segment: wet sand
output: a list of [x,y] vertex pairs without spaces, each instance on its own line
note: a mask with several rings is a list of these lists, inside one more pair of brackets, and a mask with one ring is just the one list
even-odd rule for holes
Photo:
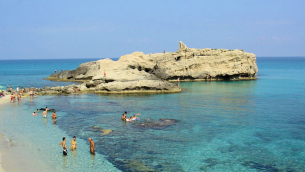
[[[4,136],[0,134],[0,172],[4,172],[4,169],[2,168],[3,164],[3,154],[2,156],[3,149],[7,149],[8,148],[7,145],[8,144]],[[5,96],[1,98],[0,99],[0,105],[2,105],[8,103],[9,103],[10,99],[10,96],[6,95],[8,96]]]
[[0,172],[4,172],[4,169],[2,167],[2,162],[3,164],[2,157],[3,159],[2,154],[1,152],[4,150],[2,149],[7,149],[8,147],[7,146],[7,142],[5,138],[3,137],[5,136],[0,135]]
[[[5,138],[3,137],[5,136],[0,135],[0,172],[4,172],[4,169],[2,168],[3,164],[2,158],[3,160],[3,154],[2,156],[3,149],[8,149],[7,144],[8,146],[8,144]],[[9,103],[10,99],[10,96],[5,96],[1,98],[0,99],[0,105],[4,104]]]

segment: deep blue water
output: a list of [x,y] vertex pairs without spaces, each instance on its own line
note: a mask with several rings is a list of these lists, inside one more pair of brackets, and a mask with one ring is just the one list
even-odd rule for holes
[[[96,151],[101,154],[117,168],[123,171],[239,171],[304,171],[305,153],[305,93],[304,89],[305,81],[305,58],[267,58],[257,57],[258,70],[258,80],[252,81],[239,81],[195,82],[181,83],[182,93],[174,94],[99,94],[62,96],[44,96],[32,101],[25,101],[23,104],[26,109],[48,106],[57,110],[58,116],[56,124],[61,131],[71,137],[75,135],[81,139],[86,140],[91,136],[96,143]],[[163,118],[178,119],[177,124],[161,129],[148,129],[137,127],[136,123],[124,123],[119,119],[124,111],[128,111],[128,117],[139,112],[142,123],[148,117],[152,122]],[[101,129],[112,129],[111,133],[107,135],[102,135]],[[13,75],[12,83],[17,83],[19,75]],[[56,61],[64,67],[69,61]],[[45,76],[51,74],[55,67],[46,65],[51,72]],[[39,73],[35,80],[41,80]],[[96,166],[97,171],[104,167]],[[38,82],[37,87],[44,86]],[[46,128],[53,126],[49,124]],[[52,123],[52,120],[45,123]],[[15,69],[12,64],[11,69]]]

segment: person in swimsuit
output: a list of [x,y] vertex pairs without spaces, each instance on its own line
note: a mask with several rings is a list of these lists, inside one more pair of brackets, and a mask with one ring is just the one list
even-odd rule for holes
[[132,118],[133,121],[139,120],[141,119],[135,116],[134,114]]
[[67,138],[63,137],[63,141],[58,144],[63,147],[63,155],[67,155],[68,151],[67,153],[66,140],[66,139]]
[[13,94],[11,94],[10,102],[14,103],[12,102],[14,102],[13,99]]
[[90,138],[89,137],[88,141],[89,139],[90,149],[91,154],[95,155],[95,145],[94,141]]
[[22,86],[20,93],[21,91],[21,96],[23,96],[24,88]]
[[56,111],[54,110],[52,114],[52,119],[56,119]]
[[47,116],[47,109],[42,112],[42,115],[45,119]]
[[76,136],[75,135],[71,141],[71,150],[73,150],[77,148]]
[[123,120],[121,121],[126,121],[127,117],[126,118],[127,112],[125,111],[121,118]]
[[17,101],[16,100],[16,96],[14,92],[13,94],[13,102]]
[[22,101],[21,100],[21,94],[19,92],[17,95],[18,102]]
[[33,89],[31,89],[29,93],[31,99],[33,96]]
[[126,114],[123,114],[121,118],[123,120],[121,121],[126,121]]
[[126,118],[126,121],[130,122],[134,121],[132,119],[132,115],[130,118]]

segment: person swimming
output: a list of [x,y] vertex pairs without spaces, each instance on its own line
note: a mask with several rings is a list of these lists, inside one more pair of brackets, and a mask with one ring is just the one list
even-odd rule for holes
[[134,115],[133,114],[132,121],[140,120],[140,118],[139,118]]

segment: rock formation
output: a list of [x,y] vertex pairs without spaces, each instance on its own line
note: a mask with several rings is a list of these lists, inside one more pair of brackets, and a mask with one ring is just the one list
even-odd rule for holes
[[[200,49],[189,48],[180,41],[178,51],[176,52],[149,54],[145,54],[141,52],[136,52],[122,56],[117,62],[110,59],[105,59],[81,64],[77,69],[70,71],[64,71],[50,75],[47,79],[59,81],[79,81],[83,83],[77,86],[81,91],[104,92],[112,93],[125,92],[179,92],[182,90],[176,85],[167,81],[177,81],[178,77],[182,81],[220,80],[247,80],[256,79],[256,74],[258,71],[255,54],[247,53],[242,50],[214,49],[206,48]],[[49,88],[52,90],[56,90],[60,92],[72,92],[73,88],[60,88]]]
[[149,121],[145,122],[137,123],[133,126],[143,128],[160,129],[163,129],[169,126],[174,125],[179,121],[175,119],[160,119],[157,121]]

